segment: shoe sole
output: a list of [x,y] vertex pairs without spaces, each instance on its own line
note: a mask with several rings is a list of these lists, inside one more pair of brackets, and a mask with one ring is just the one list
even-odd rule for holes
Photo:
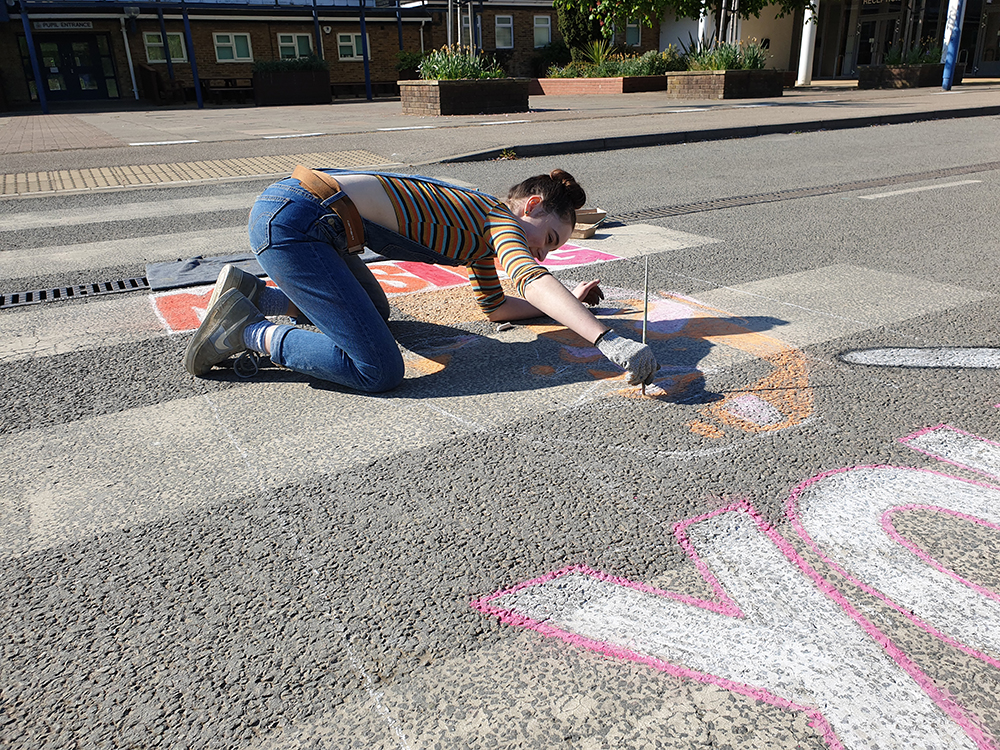
[[[235,289],[229,289],[221,296],[216,304],[209,309],[206,317],[195,333],[186,350],[184,360],[184,367],[192,375],[198,377],[205,375],[217,364],[238,352],[232,351],[221,352],[210,342],[221,327],[221,323],[237,305],[246,300],[245,296]],[[206,347],[211,347],[213,354],[200,364],[201,354]],[[232,328],[225,333],[224,341],[237,332]],[[249,318],[239,321],[238,326],[242,324]]]

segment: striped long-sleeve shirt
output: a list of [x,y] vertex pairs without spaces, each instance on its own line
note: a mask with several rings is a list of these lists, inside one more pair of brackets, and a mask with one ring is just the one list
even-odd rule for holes
[[523,230],[507,206],[494,197],[478,192],[412,177],[375,173],[381,182],[395,210],[400,234],[466,266],[477,303],[487,315],[503,305],[505,296],[499,281],[495,259],[513,281],[517,292],[523,296],[525,287],[536,278],[549,273],[529,252]]

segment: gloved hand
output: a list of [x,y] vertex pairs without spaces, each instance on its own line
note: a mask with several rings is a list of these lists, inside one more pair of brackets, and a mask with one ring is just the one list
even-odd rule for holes
[[628,375],[627,381],[630,385],[649,384],[652,380],[659,367],[651,349],[648,345],[619,336],[613,331],[608,331],[599,338],[596,345],[600,352],[610,360],[627,371]]

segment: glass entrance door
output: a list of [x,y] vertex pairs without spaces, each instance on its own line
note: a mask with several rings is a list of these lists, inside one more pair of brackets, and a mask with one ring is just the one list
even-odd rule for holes
[[984,14],[980,27],[980,35],[978,40],[976,58],[976,75],[987,77],[1000,77],[1000,8],[989,8]]
[[862,20],[859,25],[859,33],[857,65],[876,65],[881,64],[886,53],[890,50],[896,34],[896,25],[898,21],[898,16],[883,18],[867,18]]
[[49,99],[56,101],[118,98],[119,94],[112,60],[106,36],[102,35],[71,36],[51,35],[44,37],[40,35],[36,40],[38,57],[41,67],[42,81]]

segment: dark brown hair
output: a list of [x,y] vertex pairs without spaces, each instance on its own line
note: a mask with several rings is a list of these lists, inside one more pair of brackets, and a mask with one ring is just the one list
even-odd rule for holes
[[525,199],[538,194],[542,199],[541,207],[543,211],[550,213],[571,224],[576,224],[576,211],[586,203],[586,193],[572,175],[558,168],[547,175],[538,175],[527,179],[510,189],[507,200]]

